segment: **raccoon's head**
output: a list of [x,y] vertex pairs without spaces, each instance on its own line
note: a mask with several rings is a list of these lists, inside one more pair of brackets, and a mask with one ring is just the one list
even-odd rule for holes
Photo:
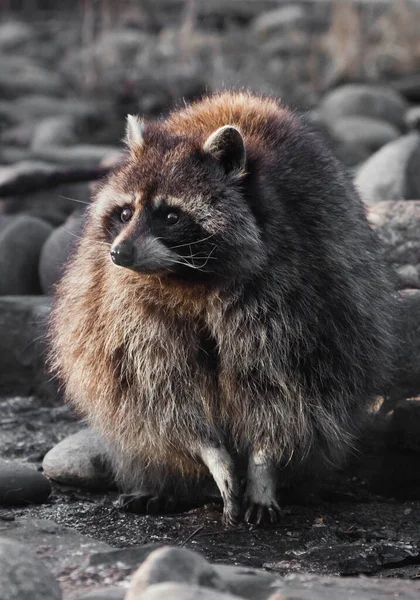
[[241,132],[235,127],[228,125],[219,128],[203,140],[192,137],[175,137],[166,132],[164,124],[146,124],[136,117],[128,116],[126,139],[130,152],[127,161],[110,179],[100,192],[93,206],[93,214],[99,226],[101,241],[109,242],[109,258],[117,268],[129,269],[137,273],[170,277],[195,282],[229,280],[245,277],[257,269],[264,259],[264,250],[256,220],[246,199],[247,149]]

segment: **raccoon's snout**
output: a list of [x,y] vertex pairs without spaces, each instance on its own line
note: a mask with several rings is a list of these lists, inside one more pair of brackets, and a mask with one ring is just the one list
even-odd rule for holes
[[123,267],[133,267],[135,260],[135,251],[133,243],[128,240],[126,240],[111,248],[110,252],[112,261],[117,265]]

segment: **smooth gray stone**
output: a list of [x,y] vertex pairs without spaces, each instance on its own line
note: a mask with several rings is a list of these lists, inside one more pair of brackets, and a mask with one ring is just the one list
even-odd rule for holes
[[52,226],[40,219],[27,215],[20,215],[9,221],[0,232],[0,295],[33,295],[41,293],[41,289],[38,271],[39,259],[43,245],[53,230]]
[[51,484],[45,476],[37,471],[20,465],[15,462],[11,462],[0,459],[0,505],[7,506],[13,506],[44,503],[50,495],[51,491]]
[[323,98],[319,108],[327,121],[340,117],[357,115],[367,117],[383,120],[394,125],[400,129],[404,129],[404,123],[405,115],[408,105],[402,96],[397,92],[388,87],[376,85],[362,84],[348,84],[339,87],[327,93]]
[[2,396],[11,395],[29,396],[35,394],[42,399],[52,400],[57,398],[57,386],[45,369],[46,341],[46,331],[48,318],[50,310],[50,299],[43,296],[1,296],[0,301],[0,388]]
[[142,592],[152,585],[169,581],[178,583],[201,586],[224,592],[228,588],[214,568],[207,560],[198,553],[182,548],[163,546],[150,554],[134,574],[125,600],[136,600],[141,597]]
[[360,168],[355,179],[355,184],[359,191],[363,201],[367,204],[391,200],[415,200],[420,198],[420,136],[418,132],[412,132],[384,146],[369,158]]
[[106,448],[100,437],[90,429],[86,428],[64,439],[51,449],[45,456],[43,462],[43,470],[48,477],[59,483],[97,491],[106,490],[112,486],[110,472],[105,463]]
[[62,596],[59,585],[45,567],[43,563],[30,552],[24,545],[12,540],[2,537],[0,540],[0,596],[1,600],[60,600]]
[[[220,592],[209,588],[191,584],[186,584],[168,582],[152,585],[143,591],[133,594],[130,590],[124,600],[244,600],[243,598],[229,593]],[[277,600],[283,600],[281,598]]]

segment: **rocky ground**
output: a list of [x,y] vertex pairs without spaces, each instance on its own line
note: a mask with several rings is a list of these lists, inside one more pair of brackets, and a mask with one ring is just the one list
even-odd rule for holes
[[[117,2],[83,3],[80,15],[72,14],[63,0],[61,14],[48,9],[52,3],[39,1],[39,11],[2,14],[0,33],[0,591],[1,598],[88,600],[152,598],[254,599],[365,598],[419,598],[420,586],[420,470],[420,190],[420,65],[418,43],[420,12],[416,2],[401,3],[398,11],[383,2],[361,2],[332,9],[328,2],[299,2],[282,5],[266,0],[212,2],[164,0],[149,3],[126,2],[124,11],[116,10]],[[279,94],[299,110],[349,168],[362,195],[370,221],[383,242],[387,257],[395,271],[403,311],[400,326],[403,339],[394,386],[372,419],[372,428],[349,466],[306,504],[285,497],[282,522],[268,529],[222,529],[219,501],[181,515],[141,516],[121,512],[102,461],[100,441],[78,423],[44,370],[46,324],[53,287],[81,231],[84,210],[99,177],[121,156],[125,114],[132,112],[158,117],[182,98],[188,100],[223,86],[242,86]],[[151,552],[163,543],[179,549],[175,552]],[[211,564],[186,551],[198,550]]]

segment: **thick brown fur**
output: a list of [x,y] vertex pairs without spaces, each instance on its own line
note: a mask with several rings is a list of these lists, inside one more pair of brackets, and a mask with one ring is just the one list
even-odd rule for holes
[[[111,445],[120,485],[132,491],[147,482],[157,488],[168,478],[190,479],[207,471],[196,450],[207,440],[222,440],[232,454],[245,457],[251,452],[261,452],[289,477],[340,464],[353,447],[368,404],[385,388],[391,364],[393,343],[391,290],[376,240],[366,220],[361,202],[341,166],[293,113],[278,101],[246,93],[224,92],[172,113],[167,119],[146,125],[143,144],[133,143],[125,163],[106,181],[90,208],[83,237],[57,292],[51,327],[52,367],[64,383],[67,397]],[[113,213],[129,203],[137,214],[158,195],[171,199],[197,223],[216,245],[208,277],[198,271],[197,279],[162,273],[143,274],[113,265],[108,255],[115,238],[134,235],[135,223],[113,230]],[[226,174],[206,156],[203,146],[214,131],[229,124],[238,128],[246,148],[246,166]]]

